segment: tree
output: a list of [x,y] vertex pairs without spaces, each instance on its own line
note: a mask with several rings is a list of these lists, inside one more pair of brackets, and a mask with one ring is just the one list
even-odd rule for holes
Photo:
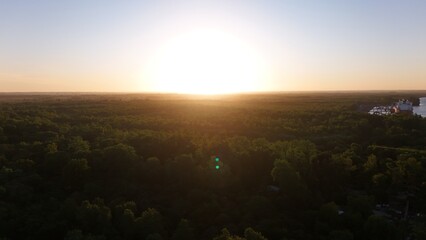
[[267,240],[267,238],[266,238],[259,232],[254,231],[252,228],[246,228],[244,232],[245,239],[248,240]]
[[274,181],[278,183],[281,189],[281,194],[283,198],[288,209],[297,208],[301,208],[306,207],[306,204],[310,201],[309,194],[308,190],[306,186],[303,182],[299,174],[288,161],[279,159],[275,161],[274,167],[271,173]]
[[172,237],[172,240],[193,240],[195,239],[194,232],[193,228],[190,226],[189,221],[185,219],[181,219],[176,230],[175,231]]
[[275,149],[279,154],[280,159],[288,161],[304,179],[310,179],[312,176],[313,166],[313,162],[317,154],[317,150],[316,145],[309,141],[303,140],[299,140],[297,141],[285,142],[280,144],[280,143],[275,144]]
[[412,229],[413,233],[414,236],[416,240],[426,240],[426,223],[422,222],[415,222]]
[[286,192],[290,192],[296,190],[297,188],[300,184],[301,178],[300,176],[293,167],[287,160],[282,160],[280,159],[275,162],[274,167],[271,173],[274,181],[278,183],[282,190]]
[[145,173],[140,176],[142,178],[144,182],[151,185],[158,184],[162,183],[163,181],[164,174],[163,173],[164,169],[162,165],[160,160],[156,157],[149,157],[145,162],[143,168],[143,173]]
[[229,240],[231,239],[231,235],[229,231],[225,228],[224,228],[221,230],[221,234],[220,235],[215,237],[213,240]]
[[121,144],[116,144],[118,145],[111,146],[104,149],[102,154],[101,159],[95,159],[93,169],[101,174],[109,180],[113,180],[119,177],[126,179],[131,178],[137,169],[135,169],[135,165],[138,158],[135,151],[133,147],[127,145]]
[[353,234],[348,230],[334,230],[330,232],[330,236],[329,239],[332,240],[353,240],[354,238]]
[[408,190],[406,187],[411,188],[419,186],[420,181],[423,177],[423,173],[424,171],[422,165],[420,161],[413,157],[404,158],[403,156],[400,156],[398,160],[394,164],[390,163],[388,166],[391,173],[392,179],[393,184],[401,190]]
[[148,208],[147,210],[143,211],[140,217],[139,217],[135,220],[136,228],[136,233],[137,237],[142,238],[146,238],[148,235],[153,234],[160,234],[162,237],[165,233],[165,230],[163,225],[162,218],[161,214],[155,209],[153,208]]
[[214,240],[246,240],[238,236],[232,236],[229,231],[225,228],[221,230],[221,234],[218,236],[214,238],[212,239]]
[[129,201],[115,206],[113,212],[113,220],[114,224],[126,239],[131,239],[134,237],[135,231],[135,217],[133,213],[137,211],[136,204],[133,202]]
[[338,207],[334,202],[330,202],[321,206],[318,212],[318,216],[316,224],[316,231],[321,234],[325,235],[329,233],[332,229],[336,229],[337,228],[339,223]]
[[373,154],[371,154],[368,158],[366,162],[364,164],[364,170],[369,173],[374,172],[378,169],[378,162],[377,157]]
[[68,151],[72,154],[76,156],[83,156],[88,153],[90,152],[90,146],[89,142],[84,140],[79,136],[71,138],[68,144]]
[[274,208],[272,202],[267,198],[263,196],[252,196],[246,205],[247,212],[251,214],[257,219],[262,219],[270,217],[274,212]]
[[72,231],[68,231],[64,239],[65,240],[85,240],[85,238],[81,230],[70,230]]
[[385,174],[381,173],[378,173],[372,176],[372,189],[377,201],[380,202],[387,202],[388,198],[388,191],[391,182],[389,176]]
[[76,187],[80,186],[85,182],[89,169],[88,163],[86,159],[71,159],[64,167],[62,171],[62,177],[64,181],[64,183],[68,186]]
[[45,151],[48,153],[56,153],[58,151],[58,147],[56,143],[49,143],[46,147]]
[[360,213],[363,218],[366,219],[372,214],[373,202],[373,198],[368,196],[349,196],[348,199],[348,210],[352,212],[353,213]]
[[157,233],[152,233],[154,234],[150,234],[144,239],[149,240],[163,240],[163,239],[162,235],[161,235]]
[[318,182],[313,187],[322,194],[323,197],[330,201],[336,199],[336,195],[337,196],[342,193],[347,186],[351,176],[351,172],[353,168],[351,159],[343,157],[342,154],[333,154],[328,151],[318,154],[315,160],[315,170],[313,174],[317,175]]
[[395,227],[387,220],[379,216],[370,216],[366,222],[364,226],[365,237],[368,239],[373,240],[391,240],[395,239],[395,235],[396,231]]
[[83,201],[77,212],[77,219],[81,224],[83,230],[87,232],[100,233],[104,233],[108,231],[111,225],[111,212],[109,208],[105,205],[103,199],[98,198],[91,202],[89,201]]

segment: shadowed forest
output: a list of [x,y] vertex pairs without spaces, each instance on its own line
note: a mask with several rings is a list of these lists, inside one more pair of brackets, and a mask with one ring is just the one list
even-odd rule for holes
[[0,95],[0,239],[51,239],[84,240],[125,239],[170,240],[261,240],[322,239],[326,240],[391,239],[426,239],[426,119],[416,116],[402,115],[376,116],[365,113],[374,105],[386,105],[403,98],[419,103],[417,98],[426,96],[426,92],[341,92],[337,93],[306,93],[252,94],[221,96],[197,96],[142,94],[4,94]]

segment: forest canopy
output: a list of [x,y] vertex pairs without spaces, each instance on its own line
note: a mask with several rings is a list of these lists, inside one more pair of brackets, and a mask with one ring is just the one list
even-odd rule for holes
[[217,240],[242,239],[250,240],[281,239],[425,239],[426,189],[426,119],[413,115],[399,115],[379,116],[366,114],[369,106],[389,104],[403,98],[415,100],[426,95],[421,92],[361,92],[357,93],[300,93],[215,96],[205,97],[177,95],[134,94],[120,95],[93,94],[37,95],[0,94],[0,239],[173,239],[213,239]]

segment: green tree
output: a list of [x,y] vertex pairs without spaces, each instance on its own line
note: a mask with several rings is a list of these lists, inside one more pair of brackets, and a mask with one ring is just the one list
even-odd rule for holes
[[62,176],[64,183],[68,186],[76,187],[80,186],[85,182],[88,175],[89,168],[88,163],[86,159],[71,159],[64,167],[62,171]]
[[318,212],[318,217],[316,223],[316,232],[323,235],[327,235],[332,229],[336,229],[338,226],[339,222],[338,207],[334,202],[330,202],[325,204],[321,206]]
[[56,153],[58,151],[58,147],[56,143],[49,143],[46,147],[45,151],[48,153]]
[[374,172],[378,169],[378,162],[377,157],[373,154],[371,154],[368,158],[366,162],[364,164],[364,170],[369,173]]
[[75,137],[72,137],[69,142],[68,145],[68,151],[76,156],[83,156],[88,153],[90,152],[90,146],[89,142],[84,140],[79,136]]
[[366,222],[364,226],[364,231],[366,239],[375,240],[391,240],[395,239],[396,230],[394,225],[389,222],[390,221],[379,216],[370,216]]
[[232,236],[229,231],[225,228],[221,230],[221,234],[220,235],[215,237],[215,238],[212,239],[214,240],[246,240],[238,236]]
[[246,228],[244,232],[245,239],[248,240],[267,240],[267,238],[266,238],[259,232],[254,231],[252,228]]
[[373,198],[369,196],[349,196],[348,199],[348,210],[352,212],[353,213],[360,213],[363,218],[366,219],[372,214],[373,202]]
[[284,192],[291,192],[297,190],[300,184],[301,178],[299,174],[287,160],[281,160],[281,159],[276,161],[273,168],[271,173],[274,181],[277,182]]
[[391,185],[391,181],[390,177],[386,174],[382,173],[378,173],[372,176],[372,190],[378,202],[384,202],[388,201],[388,197],[390,185]]
[[299,141],[283,142],[279,142],[275,144],[275,151],[279,153],[279,158],[288,161],[303,178],[308,179],[312,177],[313,166],[313,162],[317,154],[317,150],[316,145],[309,141],[303,140],[297,140]]
[[354,238],[353,234],[348,230],[334,230],[330,232],[329,240],[353,240]]
[[123,234],[126,238],[130,238],[134,235],[135,227],[135,217],[133,211],[130,209],[124,209],[123,213],[120,218],[119,221],[119,227]]
[[308,190],[306,186],[303,182],[299,174],[288,161],[279,159],[275,161],[274,167],[271,173],[274,181],[278,183],[281,189],[281,195],[285,201],[284,205],[289,209],[297,210],[295,209],[306,207],[311,200],[309,194]]
[[424,171],[422,165],[420,161],[413,157],[403,158],[405,157],[400,157],[393,165],[392,163],[388,165],[392,177],[392,181],[395,186],[401,190],[409,190],[418,186],[419,186],[420,182],[423,178]]
[[413,234],[416,240],[426,240],[426,223],[422,222],[417,222],[415,223],[414,224],[412,229],[413,233]]
[[194,231],[192,227],[190,226],[189,221],[185,219],[181,219],[172,237],[172,240],[194,240],[195,238]]
[[163,239],[162,235],[161,235],[157,233],[152,233],[154,234],[150,234],[144,239],[149,240],[163,240]]
[[138,157],[133,147],[127,145],[121,144],[111,146],[104,149],[102,155],[100,159],[95,159],[93,163],[94,167],[93,168],[100,174],[107,179],[111,181],[115,180],[119,177],[123,179],[130,179],[136,174],[140,174],[137,172],[136,163]]
[[103,199],[98,198],[91,202],[89,201],[83,201],[77,212],[77,219],[81,224],[83,228],[82,228],[85,232],[102,233],[108,232],[111,225],[111,212],[109,208],[105,205]]
[[153,234],[160,234],[161,236],[165,236],[165,231],[161,214],[155,209],[153,208],[148,208],[147,210],[143,211],[140,217],[139,217],[135,220],[136,228],[136,233],[137,237],[142,238],[146,238],[148,235]]
[[65,240],[85,240],[85,238],[82,232],[83,231],[76,229],[78,230],[74,230],[68,231],[64,239]]

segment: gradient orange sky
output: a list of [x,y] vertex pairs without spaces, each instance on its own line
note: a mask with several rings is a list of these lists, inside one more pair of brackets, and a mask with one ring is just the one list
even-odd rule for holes
[[[197,91],[204,86],[208,88],[214,86],[215,78],[226,78],[228,73],[237,78],[219,82],[218,89],[233,86],[231,91],[378,90],[426,90],[426,1],[417,0],[407,1],[385,0],[322,1],[306,0],[272,1],[112,1],[6,0],[0,2],[0,92],[52,91],[91,92],[129,92],[186,91],[178,86],[197,85]],[[233,42],[214,45],[218,42],[195,37],[187,42],[198,41],[207,49],[191,49],[191,44],[175,45],[173,61],[166,59],[168,64],[154,66],[154,60],[170,41],[184,34],[211,28],[227,35]],[[192,69],[198,60],[208,65],[197,65],[205,74],[192,75],[187,72],[174,80],[175,73],[171,69],[174,63],[180,63],[179,68]],[[162,76],[168,80],[162,82],[148,74],[154,68],[171,74]],[[228,66],[217,67],[222,58],[234,72],[220,72]],[[207,50],[211,47],[219,48],[215,61],[209,61],[215,53]],[[249,77],[252,85],[238,89],[246,81],[245,77]],[[232,66],[242,59],[247,59],[247,65]],[[254,71],[253,63],[262,64],[262,70]],[[203,59],[183,60],[187,54]],[[246,46],[237,52],[232,50],[240,46]],[[194,79],[185,83],[188,74]],[[260,74],[255,78],[250,78],[254,74]]]

